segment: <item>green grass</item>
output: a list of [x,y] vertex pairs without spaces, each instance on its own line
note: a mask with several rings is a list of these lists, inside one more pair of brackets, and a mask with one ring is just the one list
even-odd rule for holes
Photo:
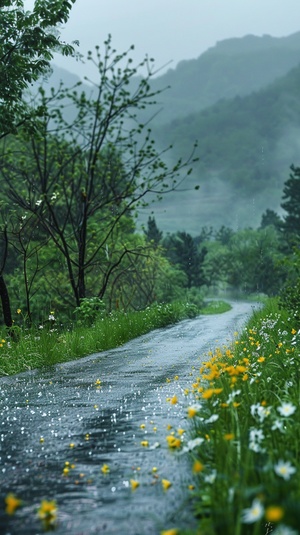
[[[11,339],[4,331],[0,335],[0,376],[10,375],[40,367],[54,365],[58,363],[80,358],[96,352],[99,352],[117,347],[130,340],[157,328],[162,328],[175,323],[183,319],[197,316],[200,312],[195,305],[181,302],[175,302],[171,304],[154,305],[142,311],[127,313],[117,312],[96,321],[91,325],[83,325],[78,323],[69,328],[57,327],[55,323],[30,329],[20,325],[15,327],[16,340]],[[219,313],[225,311],[220,307],[216,307],[213,313]]]
[[228,311],[232,308],[230,304],[227,302],[220,300],[212,300],[204,304],[203,308],[200,309],[200,314],[204,314],[207,315],[223,313]]

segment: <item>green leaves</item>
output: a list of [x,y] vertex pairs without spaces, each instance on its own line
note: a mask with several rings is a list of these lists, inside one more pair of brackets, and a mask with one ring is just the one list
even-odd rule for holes
[[61,41],[56,28],[60,23],[67,21],[71,7],[75,0],[36,0],[34,7],[32,12],[25,10],[23,1],[19,0],[2,1],[0,5],[0,25],[1,29],[0,50],[0,138],[11,132],[15,133],[17,126],[27,120],[27,106],[22,100],[23,92],[27,86],[37,80],[48,68],[54,52],[60,52],[65,55],[72,55],[75,51],[74,46]]

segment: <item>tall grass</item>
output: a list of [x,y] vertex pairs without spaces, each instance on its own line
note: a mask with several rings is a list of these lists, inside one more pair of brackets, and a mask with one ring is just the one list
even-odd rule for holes
[[42,325],[29,329],[21,325],[15,328],[15,338],[9,338],[4,330],[0,335],[0,376],[9,375],[28,370],[75,359],[97,352],[107,350],[118,346],[134,338],[157,328],[165,327],[186,318],[194,317],[200,312],[193,304],[178,302],[170,304],[150,306],[143,311],[127,313],[118,312],[97,320],[90,326],[75,323],[72,327],[66,328],[57,325],[58,320],[53,317],[46,325]]
[[190,438],[187,444],[178,442],[179,448],[190,452],[196,487],[191,496],[195,506],[195,514],[199,521],[199,532],[203,535],[264,535],[272,531],[272,535],[295,535],[300,533],[300,387],[300,328],[286,311],[278,309],[276,300],[270,300],[262,310],[256,311],[239,338],[234,338],[231,347],[223,347],[208,355],[193,380],[187,413],[191,421]]

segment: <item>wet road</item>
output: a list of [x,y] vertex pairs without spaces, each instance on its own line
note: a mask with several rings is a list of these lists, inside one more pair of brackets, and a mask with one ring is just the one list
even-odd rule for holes
[[[84,535],[94,534],[157,535],[162,529],[194,525],[190,515],[188,487],[192,482],[189,460],[172,453],[166,444],[167,427],[189,429],[186,414],[188,400],[183,391],[193,383],[192,366],[197,370],[207,351],[232,341],[234,331],[239,330],[252,312],[254,306],[248,303],[233,303],[233,310],[221,315],[200,317],[185,321],[166,329],[153,331],[116,349],[44,370],[34,371],[7,378],[0,379],[0,508],[0,533],[6,535],[29,535],[45,533],[36,512],[41,500],[56,500],[58,508],[57,534]],[[4,498],[11,491],[23,500],[23,506],[11,517],[4,513]],[[161,479],[168,479],[173,485],[167,490],[163,489]],[[138,488],[132,491],[130,479],[140,482]],[[171,404],[166,398],[178,397],[178,404]],[[108,474],[100,471],[104,464],[110,468]]]

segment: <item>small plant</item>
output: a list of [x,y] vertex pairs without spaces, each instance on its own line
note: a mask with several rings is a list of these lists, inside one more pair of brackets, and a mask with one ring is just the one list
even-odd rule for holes
[[95,321],[99,319],[105,315],[105,305],[103,301],[97,297],[93,297],[89,298],[85,298],[81,299],[79,307],[76,307],[75,312],[77,316],[77,320],[79,324],[89,326],[87,325],[92,325]]

